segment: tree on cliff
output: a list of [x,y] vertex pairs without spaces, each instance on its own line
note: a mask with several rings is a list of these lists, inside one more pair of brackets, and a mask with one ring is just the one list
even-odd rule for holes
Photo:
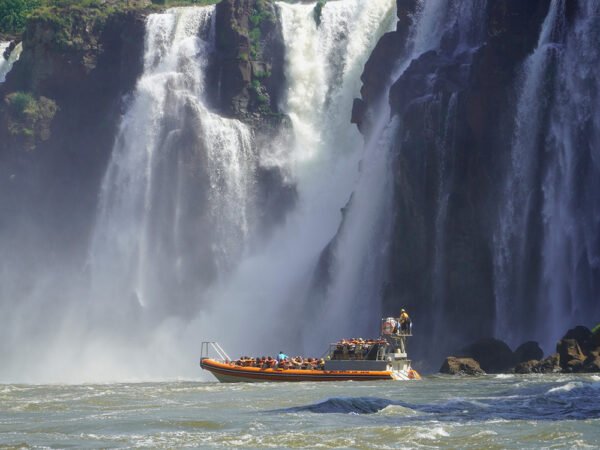
[[40,0],[2,0],[0,3],[0,33],[12,34],[21,32],[25,24],[27,14],[34,9],[40,6],[41,2]]

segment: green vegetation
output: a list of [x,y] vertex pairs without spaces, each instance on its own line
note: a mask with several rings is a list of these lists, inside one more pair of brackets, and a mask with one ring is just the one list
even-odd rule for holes
[[43,96],[36,99],[31,93],[25,92],[15,92],[6,96],[5,103],[7,107],[8,117],[8,131],[14,137],[24,139],[25,147],[30,150],[34,148],[36,140],[44,141],[50,137],[50,125],[56,113],[59,109],[54,101]]
[[23,29],[28,16],[31,12],[33,10],[41,5],[41,0],[0,0],[0,33],[13,34],[20,33]]
[[600,336],[600,322],[599,324],[595,326],[592,330],[592,332],[595,336],[596,335]]
[[250,41],[250,55],[253,60],[259,59],[261,55],[261,44],[262,34],[266,25],[275,23],[276,19],[271,6],[267,0],[256,0],[255,6],[249,18],[250,23],[252,27],[248,34]]
[[[144,7],[147,3],[142,0],[0,0],[0,34],[14,35],[22,33],[29,17],[41,19],[54,23],[58,26],[69,25],[63,10],[67,9],[90,15],[95,18],[105,18],[109,15],[119,11]],[[193,5],[200,6],[218,3],[221,0],[151,0],[153,5],[158,8],[164,7]]]

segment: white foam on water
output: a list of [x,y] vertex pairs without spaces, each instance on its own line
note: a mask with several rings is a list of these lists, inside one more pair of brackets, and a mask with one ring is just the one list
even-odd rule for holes
[[442,426],[437,426],[430,428],[425,431],[420,431],[416,433],[416,437],[424,439],[434,440],[440,437],[448,437],[450,436],[449,432],[445,430]]
[[576,388],[582,387],[584,383],[578,382],[569,382],[567,384],[549,389],[546,393],[565,392],[569,392]]
[[405,407],[398,405],[389,405],[384,408],[375,414],[386,416],[413,416],[419,414],[418,412],[410,408]]
[[513,374],[498,374],[493,378],[500,379],[508,379],[515,378],[515,375]]

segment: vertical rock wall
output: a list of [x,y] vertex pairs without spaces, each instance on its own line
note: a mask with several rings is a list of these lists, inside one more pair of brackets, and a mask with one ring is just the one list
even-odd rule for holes
[[[394,141],[393,166],[395,185],[395,205],[388,278],[383,294],[383,309],[389,314],[396,314],[401,306],[407,307],[416,319],[421,345],[417,357],[426,358],[441,350],[494,332],[495,311],[493,250],[493,233],[502,181],[510,146],[515,83],[518,78],[520,64],[533,49],[549,5],[547,0],[527,2],[505,0],[483,3],[483,30],[471,34],[447,13],[445,27],[438,46],[417,54],[394,82],[389,95],[390,113],[402,120]],[[420,18],[414,1],[398,1],[398,29],[381,40],[366,66],[363,81],[362,98],[355,102],[354,119],[363,130],[377,94],[382,91],[381,74],[391,73],[390,60],[405,51],[412,24]]]

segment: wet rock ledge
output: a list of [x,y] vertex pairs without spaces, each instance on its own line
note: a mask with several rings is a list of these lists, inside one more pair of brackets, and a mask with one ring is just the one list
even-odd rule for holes
[[538,373],[600,373],[600,325],[595,327],[593,331],[586,327],[580,325],[568,331],[556,345],[556,352],[544,358],[543,352],[537,342],[529,341],[521,345],[514,351],[503,341],[492,338],[481,339],[464,348],[454,356],[448,356],[440,368],[440,373],[456,375],[469,375],[473,376],[486,374],[509,373],[525,374]]

